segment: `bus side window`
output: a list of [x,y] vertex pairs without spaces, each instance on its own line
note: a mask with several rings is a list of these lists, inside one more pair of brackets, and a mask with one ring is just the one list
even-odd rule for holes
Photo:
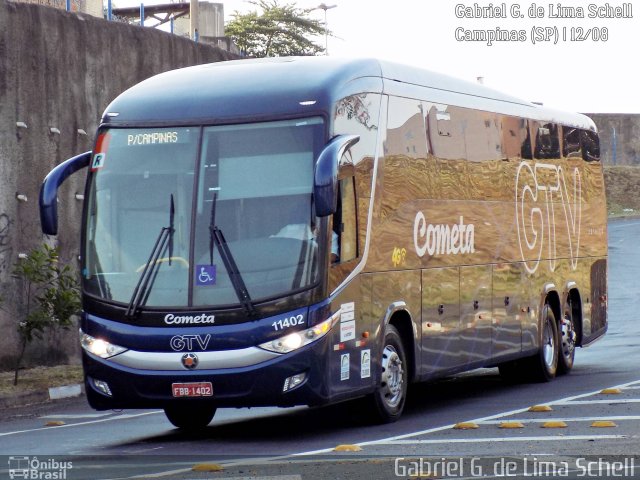
[[521,147],[521,155],[523,159],[533,159],[532,153],[531,132],[529,126],[529,122],[525,119],[521,119],[521,130],[523,137]]
[[570,127],[562,127],[563,133],[563,157],[570,158],[579,158],[582,156],[581,151],[580,130],[576,128]]
[[338,206],[337,210],[333,217],[333,227],[331,243],[331,257],[332,263],[340,263],[355,259],[357,256],[357,218],[355,188],[354,184],[355,178],[350,176],[339,180]]
[[560,157],[560,145],[558,135],[558,128],[557,124],[547,123],[537,127],[534,155],[535,159],[552,159]]
[[582,155],[584,160],[590,162],[596,162],[600,161],[600,152],[599,139],[597,134],[591,131],[585,130],[581,130],[581,135]]

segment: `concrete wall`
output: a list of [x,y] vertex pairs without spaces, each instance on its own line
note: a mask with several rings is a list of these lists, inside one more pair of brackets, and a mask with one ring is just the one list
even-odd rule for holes
[[602,161],[606,165],[629,166],[640,166],[640,114],[606,114],[601,113],[597,114],[586,114],[594,120],[598,128],[600,139]]
[[[19,253],[26,252],[45,241],[40,231],[37,200],[41,181],[50,169],[71,156],[91,149],[99,118],[110,101],[125,89],[152,75],[174,68],[229,59],[230,53],[157,30],[101,20],[84,14],[71,13],[40,5],[0,1],[0,293],[6,300],[0,311],[0,367],[7,366],[17,352],[16,322],[19,318],[19,300],[20,284],[11,274]],[[84,174],[80,172],[62,187],[59,198],[59,236],[49,241],[60,244],[63,261],[77,265],[81,202],[74,196],[83,192]],[[77,359],[77,329],[55,338],[46,338],[29,352],[30,361],[42,363],[56,361],[69,354]],[[15,198],[17,193],[26,195],[29,201],[21,202]],[[27,128],[18,127],[19,122],[26,124]],[[57,129],[60,133],[52,133],[51,128]]]

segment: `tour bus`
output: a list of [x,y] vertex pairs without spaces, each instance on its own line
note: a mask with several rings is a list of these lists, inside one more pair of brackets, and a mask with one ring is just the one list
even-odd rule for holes
[[321,405],[351,400],[367,405],[382,423],[396,420],[404,409],[408,385],[482,367],[496,367],[508,381],[548,381],[572,370],[575,348],[596,341],[607,330],[607,239],[605,194],[596,127],[587,116],[557,111],[440,74],[377,60],[310,57],[231,61],[180,69],[151,77],[118,96],[104,111],[93,149],[59,164],[45,178],[40,195],[41,221],[45,234],[57,234],[57,189],[68,176],[86,166],[87,175],[81,241],[82,310],[80,331],[87,398],[93,409],[160,408],[177,428],[196,428],[208,425],[218,407]]

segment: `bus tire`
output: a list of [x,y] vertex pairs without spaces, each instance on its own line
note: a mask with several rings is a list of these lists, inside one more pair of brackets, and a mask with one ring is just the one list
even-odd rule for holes
[[546,302],[542,310],[540,334],[540,344],[538,352],[528,359],[526,372],[531,380],[539,382],[547,382],[552,380],[556,375],[558,367],[558,358],[559,354],[558,341],[558,332],[556,318],[550,305]]
[[397,329],[392,325],[388,325],[385,332],[382,352],[380,362],[380,375],[376,383],[376,389],[370,399],[376,419],[383,423],[392,423],[399,419],[405,406],[408,379],[406,357],[403,342]]
[[576,335],[575,324],[573,320],[573,316],[569,313],[565,313],[563,319],[559,322],[558,329],[559,339],[558,346],[559,350],[558,359],[558,365],[557,374],[567,374],[572,368],[574,364],[576,341]]
[[182,404],[174,406],[166,407],[164,411],[167,418],[175,427],[186,430],[196,430],[204,428],[210,423],[214,416],[216,411],[216,407],[206,406],[200,406],[196,407]]

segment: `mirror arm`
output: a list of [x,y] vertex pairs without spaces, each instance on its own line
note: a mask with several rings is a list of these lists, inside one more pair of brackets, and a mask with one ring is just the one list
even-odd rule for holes
[[58,229],[57,206],[57,195],[59,187],[68,177],[80,169],[88,166],[89,164],[92,152],[88,151],[67,160],[57,166],[45,177],[40,190],[39,200],[41,225],[43,233],[50,235],[56,235]]
[[338,166],[340,159],[345,152],[359,141],[360,137],[356,135],[340,135],[331,140],[319,155],[314,174],[314,200],[316,208],[316,214],[319,218],[334,214],[337,206],[337,199],[336,195],[337,187],[337,178]]

